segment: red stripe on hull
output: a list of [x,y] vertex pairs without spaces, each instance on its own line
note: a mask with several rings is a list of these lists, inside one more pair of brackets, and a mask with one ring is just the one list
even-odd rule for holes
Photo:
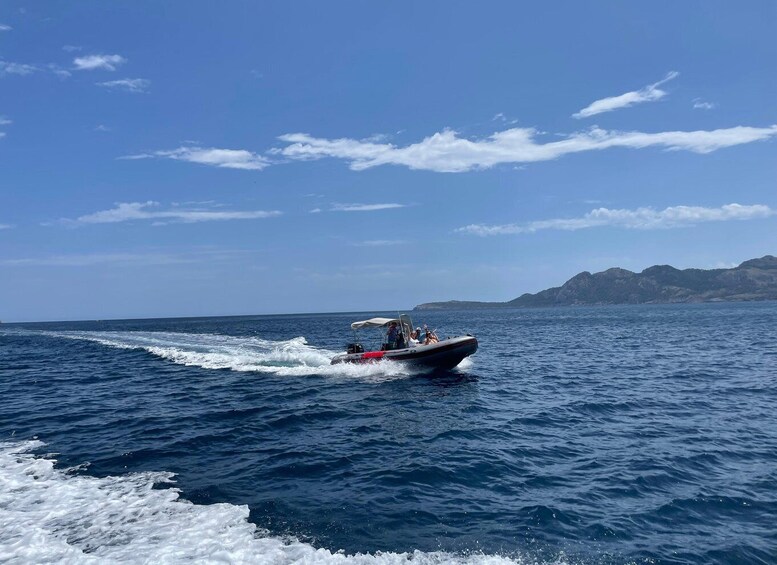
[[385,351],[375,351],[371,352],[367,352],[362,355],[362,359],[378,359],[382,358],[385,354]]

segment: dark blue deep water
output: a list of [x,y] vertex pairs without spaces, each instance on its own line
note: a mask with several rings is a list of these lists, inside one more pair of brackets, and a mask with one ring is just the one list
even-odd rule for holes
[[455,370],[438,376],[416,374],[400,365],[329,366],[329,358],[349,341],[348,324],[365,314],[271,316],[1,325],[0,330],[0,562],[103,562],[390,563],[777,563],[777,303],[763,303],[414,313],[414,319],[450,336],[470,332],[480,339],[480,351]]

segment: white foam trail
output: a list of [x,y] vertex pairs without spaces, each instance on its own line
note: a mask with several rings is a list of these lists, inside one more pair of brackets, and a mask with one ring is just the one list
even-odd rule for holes
[[282,341],[274,341],[253,337],[240,337],[217,334],[197,334],[170,332],[58,331],[34,332],[56,337],[92,341],[111,347],[126,349],[140,349],[178,364],[209,369],[227,369],[235,371],[269,373],[285,376],[323,375],[358,378],[378,381],[405,377],[418,373],[412,368],[397,362],[382,362],[366,364],[346,364],[330,365],[331,358],[337,354],[326,349],[309,346],[304,336]]
[[[511,563],[534,563],[534,560],[479,554],[463,556],[440,552],[384,553],[347,555],[291,539],[283,539],[271,536],[248,521],[249,507],[224,503],[205,505],[193,504],[180,498],[176,488],[152,489],[154,484],[171,482],[173,474],[148,472],[101,478],[70,474],[54,467],[55,460],[33,456],[29,452],[42,446],[43,442],[30,441],[18,443],[0,443],[0,562],[17,564],[40,563],[96,564],[109,563],[142,563],[165,564],[216,563],[357,565],[442,564],[504,565]],[[563,554],[555,563],[562,564]]]

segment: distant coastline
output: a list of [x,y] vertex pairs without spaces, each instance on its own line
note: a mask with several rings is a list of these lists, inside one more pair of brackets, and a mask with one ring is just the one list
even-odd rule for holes
[[725,269],[677,269],[668,265],[656,265],[637,273],[616,267],[593,274],[587,271],[577,274],[559,287],[550,288],[534,294],[526,293],[508,302],[452,301],[423,303],[415,306],[414,310],[486,309],[493,308],[519,308],[561,306],[592,306],[597,305],[732,302],[777,300],[777,256],[767,255],[761,258],[748,260],[733,268]]

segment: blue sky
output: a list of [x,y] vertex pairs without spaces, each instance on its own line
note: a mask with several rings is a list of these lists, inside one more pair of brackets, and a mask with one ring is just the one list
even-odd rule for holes
[[777,251],[777,39],[775,2],[534,3],[395,2],[382,5],[363,2],[170,2],[7,2],[0,8],[0,317],[3,321],[406,309],[420,302],[451,299],[504,300],[560,284],[578,272],[618,266],[638,271],[654,264],[708,268],[726,266]]

